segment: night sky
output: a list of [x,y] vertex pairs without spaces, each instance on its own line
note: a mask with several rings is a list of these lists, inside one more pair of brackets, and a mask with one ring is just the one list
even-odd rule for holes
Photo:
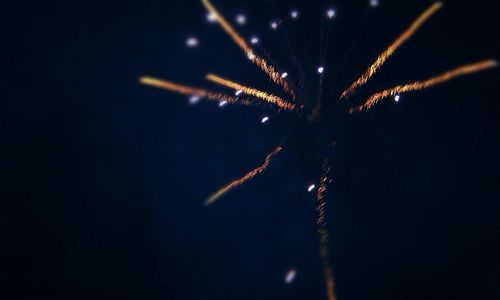
[[[186,97],[137,84],[140,76],[149,75],[219,90],[203,80],[208,71],[273,92],[280,92],[242,53],[216,24],[207,23],[203,6],[196,0],[155,1],[17,1],[0,4],[2,75],[0,105],[0,219],[2,226],[0,280],[0,299],[220,299],[326,299],[319,255],[314,194],[306,192],[307,185],[318,182],[323,154],[331,160],[333,181],[327,192],[328,226],[331,236],[331,253],[339,300],[379,299],[500,299],[500,167],[498,69],[473,75],[425,91],[405,94],[398,103],[387,99],[365,114],[346,114],[347,104],[336,105],[339,95],[431,1],[381,0],[378,9],[369,8],[366,1],[249,1],[213,1],[232,22],[239,11],[247,15],[247,25],[238,28],[245,37],[256,34],[275,63],[290,72],[290,79],[298,79],[293,54],[306,72],[305,97],[317,98],[318,64],[325,64],[324,97],[326,116],[317,128],[295,114],[260,107],[224,106],[206,102],[189,105]],[[499,13],[493,1],[448,1],[351,101],[357,104],[376,91],[402,83],[422,79],[460,65],[499,56]],[[268,152],[283,141],[290,146],[272,162],[267,171],[207,208],[202,203],[214,190],[259,164]],[[320,31],[330,25],[328,53],[322,62],[319,56]],[[335,7],[338,16],[328,26],[323,18],[326,7]],[[291,267],[298,271],[295,281],[287,286],[283,277]],[[190,50],[185,45],[187,36],[197,36],[201,45]],[[274,33],[268,26],[272,19],[283,19],[282,28]],[[311,140],[336,141],[334,149],[305,141]],[[288,14],[292,8],[300,9],[300,18],[291,24]],[[260,122],[263,115],[271,118],[265,125]]]

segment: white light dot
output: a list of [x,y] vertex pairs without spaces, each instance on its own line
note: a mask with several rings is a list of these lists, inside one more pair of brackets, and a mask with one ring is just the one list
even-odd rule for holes
[[308,187],[307,191],[310,192],[314,190],[316,186],[313,184],[312,184]]
[[236,17],[236,21],[239,25],[243,25],[246,24],[246,16],[242,14],[238,14]]
[[318,67],[317,72],[318,70],[318,73],[322,74],[324,71],[325,70],[323,66],[319,66],[321,67]]
[[290,269],[286,274],[284,280],[286,284],[291,284],[295,280],[297,273],[295,269]]
[[242,94],[244,92],[241,90],[237,90],[235,93],[236,96],[238,96]]
[[297,19],[299,15],[299,12],[296,10],[292,10],[290,13],[290,17],[293,19]]
[[262,124],[266,123],[269,119],[270,118],[266,116],[262,118],[261,122]]
[[379,5],[379,1],[377,0],[370,0],[369,5],[372,7],[377,7]]
[[197,47],[199,44],[199,42],[197,38],[195,37],[188,37],[186,41],[186,46],[190,48]]
[[224,100],[219,102],[219,107],[221,107],[225,106],[228,102]]
[[288,75],[287,71],[286,73],[285,71],[283,74],[282,72],[281,78],[286,78]]
[[278,22],[274,21],[270,24],[271,29],[276,30],[278,26]]
[[198,102],[199,102],[200,98],[201,99],[200,97],[196,95],[193,95],[189,97],[189,102],[190,104],[194,104]]
[[256,37],[252,37],[250,40],[251,44],[255,44],[254,45],[259,43],[259,39]]
[[213,23],[216,22],[217,18],[217,16],[213,13],[209,12],[209,14],[208,12],[206,18],[209,23]]
[[254,54],[251,52],[250,51],[247,55],[248,59],[252,61],[256,58],[255,54]]
[[395,103],[396,102],[399,102],[400,98],[400,95],[396,95],[394,98]]
[[331,8],[327,10],[326,15],[328,19],[331,19],[335,17],[336,13],[336,11],[332,8]]

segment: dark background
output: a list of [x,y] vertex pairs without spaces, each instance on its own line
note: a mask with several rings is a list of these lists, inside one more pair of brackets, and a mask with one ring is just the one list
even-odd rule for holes
[[[273,161],[267,172],[221,199],[216,205],[204,209],[202,202],[215,189],[261,162],[266,153],[294,131],[285,130],[295,115],[237,106],[220,108],[211,102],[188,105],[185,97],[138,85],[137,77],[147,74],[205,86],[204,74],[210,71],[271,90],[275,88],[258,69],[250,64],[217,25],[208,25],[200,2],[194,1],[5,1],[0,8],[2,72],[0,110],[0,214],[3,232],[0,245],[1,299],[265,299],[325,299],[316,232],[314,196],[305,191],[307,185],[318,181],[319,173],[302,154],[308,145],[288,149]],[[339,299],[500,299],[499,212],[498,69],[459,79],[430,90],[403,95],[400,102],[386,101],[365,114],[339,117],[330,136],[337,141],[332,158],[333,182],[327,193],[332,256]],[[298,24],[285,24],[297,53],[305,53],[303,62],[309,82],[317,81],[320,18],[329,5],[336,7],[338,15],[331,26],[329,53],[325,61],[325,86],[334,90],[323,99],[332,102],[431,1],[383,1],[378,9],[368,9],[366,1],[219,1],[214,2],[232,21],[237,11],[247,14],[248,24],[240,30],[246,36],[256,33],[279,65],[290,68],[290,53],[280,32],[270,32],[268,22],[277,16],[286,21],[289,10],[296,6],[302,14]],[[424,78],[455,66],[491,57],[498,58],[499,14],[492,1],[449,1],[352,101],[360,101],[371,92],[400,83]],[[186,49],[185,38],[193,33],[201,40],[198,49]],[[297,279],[289,286],[282,281],[289,268],[297,269]],[[268,125],[259,124],[263,115],[272,117]]]

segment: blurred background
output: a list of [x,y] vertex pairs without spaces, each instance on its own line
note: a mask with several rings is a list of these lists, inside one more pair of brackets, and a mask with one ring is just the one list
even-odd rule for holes
[[[306,190],[320,175],[308,155],[309,145],[295,145],[273,161],[266,172],[226,196],[213,206],[203,208],[205,198],[225,183],[256,166],[275,145],[294,135],[295,115],[262,109],[201,102],[191,105],[186,97],[139,85],[138,77],[148,75],[208,87],[203,75],[212,72],[271,91],[277,88],[249,61],[216,24],[207,23],[206,12],[199,1],[46,1],[3,2],[0,7],[2,73],[0,107],[0,219],[2,223],[1,264],[1,299],[326,299],[316,232],[314,195]],[[355,115],[340,114],[332,121],[331,132],[319,133],[337,142],[332,154],[333,182],[326,194],[331,252],[339,299],[500,299],[499,144],[498,69],[458,79],[434,89],[403,95],[398,103],[389,99],[366,113]],[[305,71],[309,89],[314,92],[319,64],[325,65],[325,103],[336,103],[339,94],[433,1],[409,1],[381,0],[375,9],[367,1],[238,1],[218,0],[213,2],[232,22],[237,14],[245,14],[247,23],[237,27],[246,38],[256,34],[269,55],[296,80],[292,53],[296,53]],[[499,58],[498,10],[492,1],[449,1],[387,64],[352,101],[359,101],[374,91],[437,74],[448,69],[487,58]],[[330,28],[328,55],[319,57],[320,29]],[[337,12],[333,21],[325,22],[325,10],[333,6]],[[288,285],[283,279],[290,269],[296,270],[296,279]],[[280,31],[268,28],[271,20],[282,20]],[[198,47],[185,47],[188,37],[197,37]],[[289,12],[297,8],[300,17],[292,23]],[[287,47],[286,35],[293,46]]]

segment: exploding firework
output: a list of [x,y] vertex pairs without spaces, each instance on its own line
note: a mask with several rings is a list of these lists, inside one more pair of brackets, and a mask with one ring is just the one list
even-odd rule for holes
[[[234,95],[222,92],[211,91],[204,88],[193,87],[147,76],[140,78],[140,83],[193,97],[197,101],[201,98],[213,101],[218,101],[221,105],[230,104],[253,105],[265,105],[280,111],[287,111],[300,116],[306,116],[309,121],[316,121],[320,118],[322,106],[320,95],[312,105],[302,95],[307,94],[291,82],[287,72],[278,73],[278,68],[270,62],[267,56],[255,51],[222,14],[215,7],[209,0],[201,0],[208,12],[207,19],[211,22],[217,22],[226,33],[243,52],[247,59],[265,73],[272,82],[279,86],[286,96],[281,96],[213,74],[206,74],[206,80],[221,86],[235,91]],[[400,85],[377,92],[373,94],[360,104],[347,109],[347,113],[354,113],[369,109],[385,98],[394,97],[395,101],[399,101],[400,94],[426,89],[446,82],[455,78],[497,67],[497,61],[488,59],[455,68],[425,80]],[[325,194],[328,186],[331,181],[330,176],[331,167],[325,157],[316,194],[317,206],[316,210],[319,241],[320,248],[319,253],[321,258],[327,298],[331,300],[336,299],[334,278],[329,256],[329,234],[327,228],[326,203]],[[423,12],[372,63],[363,74],[341,93],[338,99],[346,100],[371,79],[398,49],[414,35],[424,23],[443,7],[442,2],[436,2]],[[213,204],[228,192],[249,181],[267,169],[273,159],[287,148],[287,144],[280,144],[267,154],[262,163],[242,176],[228,183],[207,198],[205,205]],[[326,68],[322,65],[316,69],[320,75],[319,96],[323,85],[323,79],[322,75]],[[291,269],[286,276],[285,281],[290,284],[296,276],[296,271]],[[326,11],[326,18],[331,19],[336,17],[336,11],[332,8]],[[235,20],[238,25],[246,24],[246,16],[238,15]],[[190,38],[187,42],[188,47],[198,47],[198,39]],[[297,19],[300,15],[296,9],[290,12],[291,19]],[[281,22],[273,21],[270,25],[272,30],[277,30]],[[258,37],[251,37],[250,44],[255,45],[259,43]],[[370,7],[378,7],[378,1],[370,1]],[[312,192],[317,187],[311,184],[307,191]],[[262,123],[268,122],[269,118],[264,116]],[[327,52],[325,47],[322,51]]]

